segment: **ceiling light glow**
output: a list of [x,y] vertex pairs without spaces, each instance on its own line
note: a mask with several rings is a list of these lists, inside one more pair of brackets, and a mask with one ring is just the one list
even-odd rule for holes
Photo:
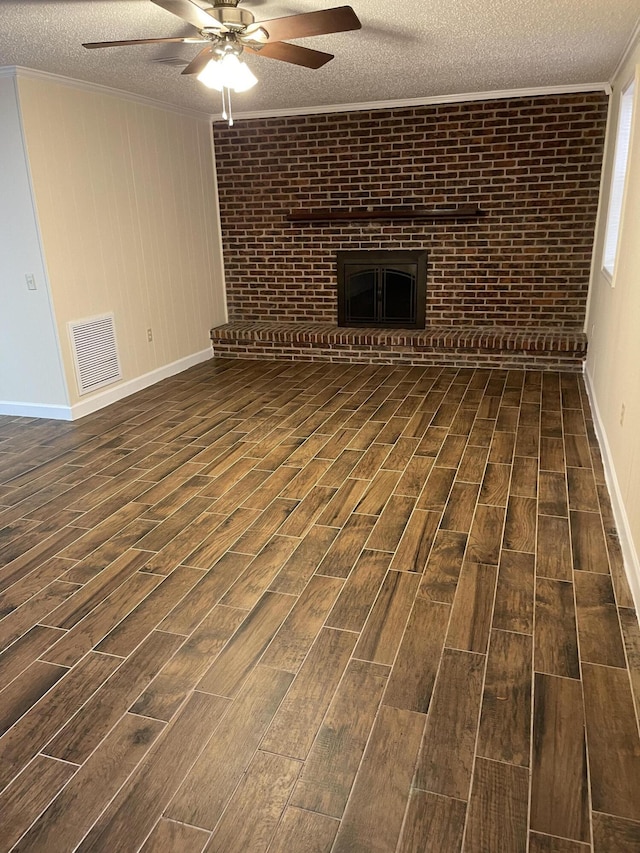
[[257,83],[257,79],[246,64],[240,61],[236,55],[229,53],[218,59],[211,59],[197,78],[201,82],[207,87],[221,91],[225,88],[238,92],[247,91]]

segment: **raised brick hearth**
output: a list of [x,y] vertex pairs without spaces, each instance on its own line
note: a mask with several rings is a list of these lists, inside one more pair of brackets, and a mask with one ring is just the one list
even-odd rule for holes
[[331,324],[260,322],[235,321],[212,329],[210,334],[216,356],[265,359],[325,360],[352,363],[442,365],[520,368],[580,371],[586,351],[586,336],[578,330],[546,329],[520,329],[497,327],[431,327],[425,330],[388,330],[357,328],[340,328]]

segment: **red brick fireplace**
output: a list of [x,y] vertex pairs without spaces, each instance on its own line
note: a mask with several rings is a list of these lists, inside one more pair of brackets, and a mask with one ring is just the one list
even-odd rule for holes
[[[285,352],[285,343],[314,343],[302,339],[337,324],[337,252],[372,250],[427,250],[429,259],[425,327],[435,345],[454,329],[463,330],[467,344],[475,332],[496,338],[509,334],[512,354],[525,342],[524,351],[537,351],[525,343],[545,339],[563,342],[561,348],[580,358],[598,196],[608,97],[598,92],[395,109],[240,121],[234,127],[214,126],[230,329],[213,337],[216,351],[225,354],[315,357],[308,346]],[[311,210],[366,218],[289,221],[290,215]],[[475,216],[428,219],[429,212],[452,207],[482,211]],[[353,360],[372,360],[372,353],[349,346],[355,339],[341,341]],[[327,336],[316,343],[316,357],[331,357]],[[419,210],[423,216],[394,219],[393,210]],[[255,352],[258,330],[271,346]],[[389,216],[367,219],[365,214],[391,208]]]

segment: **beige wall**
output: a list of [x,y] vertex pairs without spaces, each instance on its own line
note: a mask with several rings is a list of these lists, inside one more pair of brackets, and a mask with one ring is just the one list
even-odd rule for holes
[[[600,209],[596,237],[587,330],[590,339],[587,363],[587,378],[599,423],[602,444],[610,466],[610,484],[617,507],[617,518],[636,600],[640,604],[640,448],[640,92],[640,43],[636,43],[624,65],[614,79]],[[635,74],[636,82],[633,127],[615,277],[612,283],[602,274],[602,257],[620,94]],[[623,404],[625,408],[624,421],[620,423]]]
[[[0,205],[0,412],[7,414],[35,414],[34,405],[41,416],[56,415],[49,408],[68,407],[67,393],[58,351],[55,325],[50,301],[45,267],[40,244],[21,129],[15,77],[0,75],[0,168],[1,172]],[[33,274],[37,290],[27,290],[25,274]]]
[[[124,383],[210,349],[209,328],[225,320],[225,301],[210,124],[207,118],[184,114],[110,94],[33,76],[19,76],[18,83],[24,132],[67,382],[72,405],[79,401],[66,323],[113,311]],[[152,328],[153,342],[147,341],[147,329]]]

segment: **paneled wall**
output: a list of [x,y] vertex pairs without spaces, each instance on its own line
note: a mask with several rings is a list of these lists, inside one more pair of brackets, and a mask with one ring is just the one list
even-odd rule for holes
[[210,128],[208,118],[184,114],[114,95],[28,75],[18,79],[24,133],[71,404],[78,402],[67,324],[113,310],[125,383],[210,349],[208,330],[225,319],[224,290]]
[[[230,320],[336,321],[336,252],[342,249],[423,248],[428,250],[427,324],[497,324],[581,328],[584,322],[607,110],[607,95],[600,92],[430,106],[418,108],[238,121],[232,129],[216,123],[214,127]],[[445,206],[454,204],[478,204],[486,215],[470,221],[349,222],[295,225],[285,221],[286,213],[301,208],[384,206]]]

